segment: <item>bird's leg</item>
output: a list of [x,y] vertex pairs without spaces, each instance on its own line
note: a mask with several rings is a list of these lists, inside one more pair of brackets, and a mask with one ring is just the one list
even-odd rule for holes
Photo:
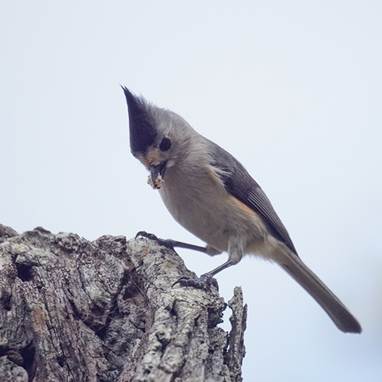
[[227,261],[219,266],[208,272],[202,275],[201,277],[206,278],[210,278],[227,268],[238,263],[241,259],[244,253],[243,245],[241,240],[236,238],[234,240],[230,240],[229,243],[228,249],[229,257]]
[[231,266],[235,264],[235,262],[232,262],[229,258],[227,261],[210,271],[200,276],[204,278],[212,277],[218,273]]
[[198,246],[196,245],[182,242],[169,239],[165,240],[159,240],[159,243],[164,245],[165,246],[170,248],[174,248],[176,247],[188,249],[198,251],[203,253],[207,253],[207,247]]
[[212,256],[221,253],[221,252],[207,245],[205,247],[173,240],[169,239],[161,239],[150,233],[148,233],[144,231],[141,231],[136,234],[136,237],[140,236],[145,237],[158,242],[158,244],[162,245],[168,248],[173,249],[176,247],[188,249],[197,251],[208,254]]
[[197,288],[206,290],[211,288],[212,283],[218,290],[218,285],[216,281],[213,276],[227,268],[238,263],[241,259],[244,253],[243,245],[241,240],[235,240],[229,243],[229,249],[228,247],[229,256],[228,260],[219,266],[195,279],[195,278],[182,277],[173,284],[174,285],[178,283],[183,286],[189,286]]

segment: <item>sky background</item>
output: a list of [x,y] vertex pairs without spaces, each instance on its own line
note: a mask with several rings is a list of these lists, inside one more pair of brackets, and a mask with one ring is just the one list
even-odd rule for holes
[[[162,204],[158,193],[147,186],[145,168],[130,155],[126,104],[119,83],[157,104],[181,114],[196,130],[233,153],[260,183],[287,227],[303,260],[322,278],[360,320],[364,331],[362,335],[346,335],[339,331],[316,303],[277,266],[254,258],[244,258],[241,263],[218,275],[221,293],[227,299],[231,297],[234,286],[241,285],[249,308],[243,380],[265,382],[382,381],[382,260],[381,227],[382,205],[382,119],[381,115],[382,93],[382,3],[378,1],[181,1],[16,1],[0,2],[0,222],[21,232],[40,225],[54,232],[75,232],[91,240],[103,234],[134,236],[137,231],[146,230],[162,237],[198,243],[196,239],[175,222]],[[188,267],[200,275],[223,262],[226,255],[213,258],[185,250],[178,250]]]

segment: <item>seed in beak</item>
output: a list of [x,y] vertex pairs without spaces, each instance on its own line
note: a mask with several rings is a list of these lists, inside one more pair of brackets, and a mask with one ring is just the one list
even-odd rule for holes
[[158,165],[152,165],[150,166],[150,170],[151,182],[149,182],[155,190],[156,189],[160,189],[161,185],[164,181],[164,179],[163,179],[166,169],[166,164],[167,162],[163,161],[165,162],[162,162]]

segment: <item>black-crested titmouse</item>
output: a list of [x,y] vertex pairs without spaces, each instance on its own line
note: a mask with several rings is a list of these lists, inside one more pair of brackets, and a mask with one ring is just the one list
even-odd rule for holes
[[339,329],[345,332],[361,333],[360,324],[341,302],[317,276],[302,262],[286,229],[273,208],[268,198],[258,184],[232,155],[194,130],[183,118],[171,111],[152,105],[123,87],[128,106],[130,133],[130,143],[132,154],[143,163],[150,172],[149,181],[154,188],[158,189],[166,207],[175,219],[188,230],[206,243],[206,247],[171,241],[171,245],[199,250],[211,255],[228,252],[228,260],[220,266],[204,275],[205,278],[211,277],[226,268],[239,262],[245,254],[254,254],[276,262],[290,275],[315,299],[331,318]]

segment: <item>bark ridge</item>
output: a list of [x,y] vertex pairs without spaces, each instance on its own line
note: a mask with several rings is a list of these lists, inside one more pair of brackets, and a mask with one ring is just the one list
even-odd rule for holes
[[232,328],[229,334],[219,327],[226,305],[215,287],[207,291],[172,284],[182,276],[195,276],[185,266],[181,258],[172,250],[159,245],[156,241],[141,237],[129,241],[123,236],[103,236],[92,242],[73,234],[63,233],[53,234],[41,227],[21,234],[8,227],[0,225],[0,380],[4,382],[25,381],[44,382],[71,381],[76,382],[87,381],[114,382],[137,381],[141,382],[182,381],[241,381],[241,367],[245,351],[243,340],[247,310],[240,288],[235,288],[234,295],[228,304],[232,311],[231,324]]

